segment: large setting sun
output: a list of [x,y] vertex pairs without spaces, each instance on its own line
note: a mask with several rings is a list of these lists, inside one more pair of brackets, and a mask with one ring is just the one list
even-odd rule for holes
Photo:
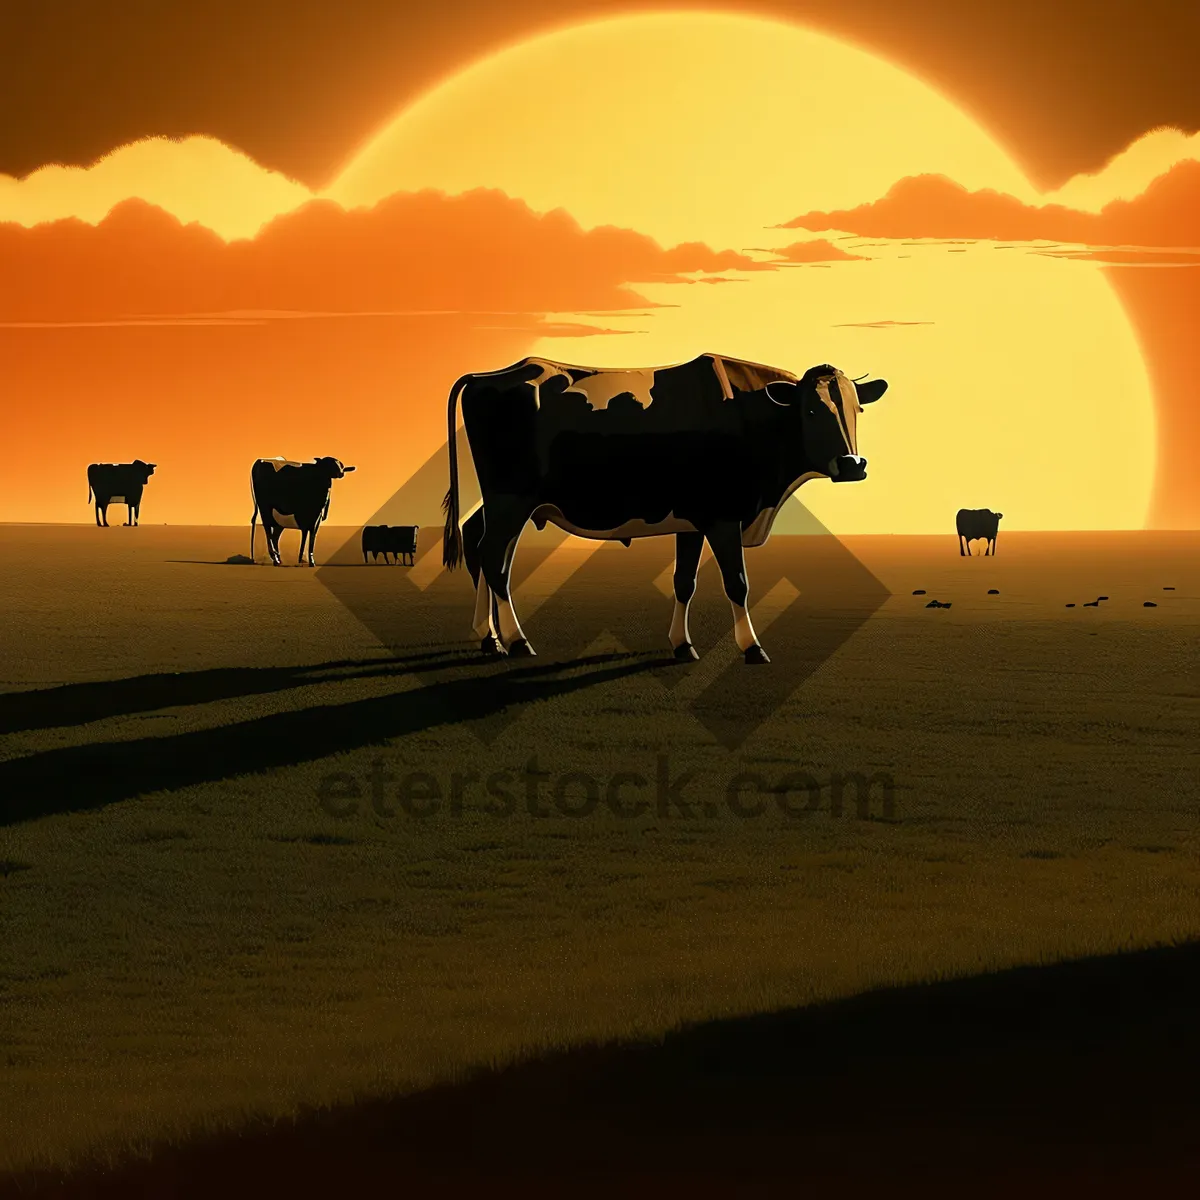
[[[498,188],[542,211],[563,207],[585,226],[616,224],[649,233],[666,246],[693,240],[737,248],[779,248],[812,235],[766,228],[803,212],[844,208],[878,199],[901,177],[943,173],[969,189],[992,188],[1032,202],[1038,195],[997,141],[938,92],[887,62],[838,40],[788,24],[736,16],[672,14],[615,19],[545,35],[495,54],[452,77],[399,114],[354,157],[327,193],[345,205],[368,205],[397,190]],[[891,380],[890,396],[862,424],[863,451],[871,462],[869,482],[852,490],[808,485],[800,499],[835,532],[927,532],[944,529],[947,510],[995,503],[1015,528],[1129,528],[1143,525],[1153,484],[1155,431],[1151,390],[1135,337],[1112,287],[1098,270],[984,242],[962,246],[880,244],[844,238],[834,244],[863,261],[831,261],[741,277],[726,286],[665,285],[641,290],[668,309],[605,321],[631,336],[544,340],[530,351],[584,364],[628,366],[677,361],[708,349],[800,370],[825,360]],[[547,79],[573,80],[547,97]],[[502,365],[464,361],[463,370]]]

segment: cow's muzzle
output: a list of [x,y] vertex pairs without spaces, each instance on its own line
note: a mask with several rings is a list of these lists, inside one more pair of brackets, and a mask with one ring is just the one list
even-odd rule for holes
[[857,455],[840,455],[830,461],[828,468],[829,477],[835,482],[846,482],[861,481],[866,478],[867,459]]

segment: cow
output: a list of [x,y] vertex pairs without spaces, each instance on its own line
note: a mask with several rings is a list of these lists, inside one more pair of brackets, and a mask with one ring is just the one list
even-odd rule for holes
[[[449,487],[445,497],[444,565],[452,571],[464,559],[476,587],[474,630],[484,654],[534,655],[510,601],[510,574],[519,537],[529,519],[541,530],[549,522],[568,533],[589,539],[629,541],[635,537],[675,535],[674,609],[668,637],[676,659],[689,662],[699,657],[690,641],[688,614],[704,540],[708,540],[733,611],[735,638],[747,664],[769,663],[751,624],[743,548],[763,545],[784,502],[803,483],[820,477],[848,483],[866,478],[866,460],[857,453],[856,420],[864,405],[878,400],[889,386],[883,379],[860,384],[827,363],[811,368],[804,375],[707,352],[677,365],[636,370],[583,367],[530,356],[498,371],[463,375],[451,388],[448,407]],[[456,426],[459,399],[483,502],[460,526]]]
[[960,556],[970,556],[970,541],[977,539],[985,539],[988,544],[985,548],[985,556],[995,553],[998,524],[1003,515],[987,509],[960,509],[956,516],[956,524],[959,541]]
[[364,527],[362,534],[362,551],[365,565],[369,552],[377,562],[379,553],[383,553],[386,564],[388,552],[393,555],[393,563],[403,558],[406,565],[413,565],[413,557],[416,551],[419,526],[390,526],[384,525]]
[[298,563],[304,564],[306,540],[308,566],[314,566],[315,537],[320,524],[328,516],[332,481],[354,471],[355,466],[345,466],[336,458],[324,457],[303,464],[278,458],[256,460],[251,470],[251,484],[254,507],[251,519],[250,559],[254,560],[255,518],[261,517],[271,561],[276,565],[281,565],[278,541],[283,528],[296,528],[302,532]]
[[139,524],[141,502],[143,490],[157,465],[137,459],[130,463],[93,463],[88,466],[87,473],[89,487],[88,500],[95,502],[95,517],[97,526],[108,527],[107,508],[110,503],[125,503],[128,511],[126,526],[135,526]]

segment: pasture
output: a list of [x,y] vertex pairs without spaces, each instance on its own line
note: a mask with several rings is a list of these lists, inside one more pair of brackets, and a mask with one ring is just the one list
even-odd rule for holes
[[[517,610],[539,657],[524,663],[481,662],[469,631],[472,596],[465,572],[410,582],[420,570],[362,567],[357,529],[323,529],[314,570],[226,562],[246,549],[245,528],[0,526],[0,1173],[113,1158],[321,1106],[414,1092],[485,1067],[592,1042],[659,1038],[682,1025],[835,1001],[868,991],[1185,940],[1199,933],[1200,533],[1028,534],[1003,529],[996,557],[959,558],[954,529],[939,537],[848,537],[842,541],[891,594],[735,747],[713,735],[687,671],[718,685],[732,646],[729,611],[710,560],[702,566],[691,628],[705,665],[666,665],[670,601],[653,587],[657,550],[605,545],[592,561],[550,594],[534,594],[548,546],[531,529],[518,562]],[[748,556],[752,605],[782,570],[802,594],[822,538],[778,536]],[[879,781],[860,811],[851,788],[837,813],[835,777],[858,775],[892,783],[886,812]],[[755,618],[772,666],[787,666],[786,621]],[[796,771],[816,781],[815,792],[769,790]],[[645,801],[637,813],[620,812],[609,796]]]

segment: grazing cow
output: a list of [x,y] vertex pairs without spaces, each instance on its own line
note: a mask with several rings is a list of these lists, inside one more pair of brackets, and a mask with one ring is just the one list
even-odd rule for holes
[[[867,462],[857,454],[856,421],[862,405],[877,401],[888,386],[882,379],[860,385],[829,364],[813,367],[803,375],[708,353],[680,365],[635,370],[580,367],[529,357],[501,370],[462,376],[450,392],[448,417],[450,485],[445,500],[444,564],[452,570],[464,557],[477,589],[474,629],[484,653],[533,654],[512,606],[508,584],[521,529],[530,518],[540,530],[548,522],[582,538],[628,542],[636,536],[676,535],[675,602],[669,637],[677,659],[696,659],[686,620],[704,540],[709,542],[734,612],[736,641],[747,663],[768,663],[750,622],[743,548],[765,543],[778,511],[795,489],[814,477],[850,482],[865,479]],[[466,430],[483,503],[460,527],[455,411],[460,394]]]
[[364,527],[362,535],[362,551],[365,564],[369,552],[376,562],[379,554],[383,553],[386,564],[388,552],[393,555],[393,562],[404,559],[406,565],[413,565],[417,542],[418,526],[392,526],[382,525]]
[[1004,515],[987,509],[974,510],[960,509],[955,517],[960,547],[960,556],[970,556],[970,541],[977,539],[985,539],[988,544],[985,548],[985,556],[995,552],[998,523]]
[[88,465],[89,501],[95,500],[95,516],[97,526],[107,527],[107,508],[110,503],[125,503],[128,511],[126,526],[135,526],[139,523],[141,502],[143,490],[155,468],[156,464],[135,460],[131,463],[96,463]]
[[307,561],[309,566],[314,566],[315,537],[320,524],[328,516],[332,481],[354,471],[355,466],[345,466],[337,459],[325,457],[306,463],[292,462],[279,457],[271,459],[259,459],[252,465],[251,480],[254,509],[251,519],[251,561],[254,557],[255,518],[261,516],[270,556],[275,566],[281,563],[278,541],[283,528],[296,528],[302,532],[298,564],[305,561],[305,542],[308,546]]

